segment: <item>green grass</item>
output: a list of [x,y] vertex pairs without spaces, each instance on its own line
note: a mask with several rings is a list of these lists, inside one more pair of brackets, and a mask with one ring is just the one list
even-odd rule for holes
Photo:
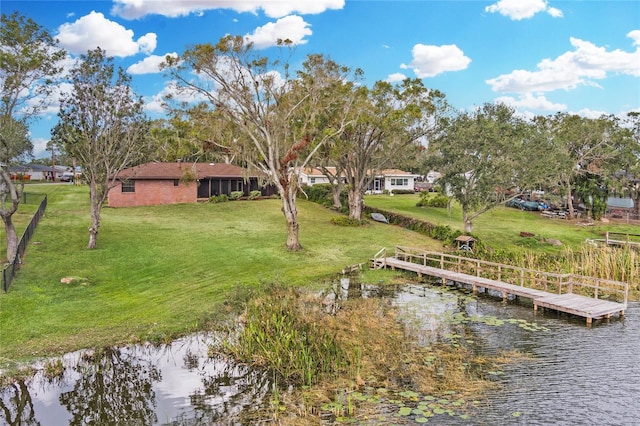
[[[536,212],[523,211],[513,208],[500,206],[481,215],[473,221],[474,225],[472,233],[482,240],[485,245],[493,249],[507,249],[511,250],[517,247],[540,249],[550,252],[562,252],[565,248],[578,249],[588,239],[604,238],[607,231],[638,233],[638,225],[596,222],[591,226],[584,225],[585,220],[579,221],[569,221],[543,218]],[[372,195],[365,197],[365,205],[421,219],[437,225],[448,225],[453,229],[463,230],[462,212],[459,206],[454,203],[450,215],[446,208],[419,207],[415,205],[420,199],[418,194],[389,196],[385,195]],[[556,239],[562,242],[563,246],[559,247],[546,244],[532,247],[525,245],[532,241],[520,237],[520,232],[534,233],[537,238]]]
[[[0,361],[25,360],[82,348],[148,340],[165,340],[206,327],[208,319],[224,315],[239,296],[274,282],[290,285],[316,285],[349,265],[365,262],[383,246],[407,245],[427,249],[439,249],[439,243],[415,233],[373,222],[365,227],[339,227],[330,223],[336,213],[302,199],[299,203],[300,239],[305,250],[293,254],[285,249],[285,225],[278,200],[240,201],[215,204],[194,204],[103,210],[97,250],[86,250],[90,220],[87,188],[62,185],[43,185],[36,190],[48,193],[48,207],[27,251],[23,265],[7,294],[0,295]],[[73,284],[63,284],[60,280],[66,277],[79,278]]]

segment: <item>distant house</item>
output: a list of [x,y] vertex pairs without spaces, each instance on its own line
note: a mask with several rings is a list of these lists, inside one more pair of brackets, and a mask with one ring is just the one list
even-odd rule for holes
[[173,162],[153,162],[123,170],[117,177],[118,185],[109,191],[108,198],[109,207],[122,207],[185,203],[192,203],[222,194],[229,195],[235,191],[241,191],[246,195],[255,190],[259,190],[263,196],[273,195],[276,191],[274,187],[260,185],[264,177],[257,174],[250,174],[247,169],[228,164]]
[[52,180],[53,175],[57,181],[64,173],[74,170],[70,167],[61,165],[51,166],[33,163],[22,166],[15,166],[9,168],[12,178],[20,176],[28,177],[28,180],[34,180],[38,181],[43,180]]
[[[299,183],[302,185],[306,185],[311,186],[317,184],[327,184],[331,182],[328,176],[324,174],[321,168],[317,167],[309,167],[302,169],[297,169],[296,172],[298,176]],[[336,167],[326,167],[327,171],[332,175],[335,176],[336,171]]]
[[[370,193],[383,193],[385,190],[389,192],[393,190],[408,190],[413,191],[414,187],[415,179],[421,175],[414,174],[396,169],[387,169],[381,171],[372,181],[367,191]],[[307,185],[311,186],[317,184],[324,184],[331,183],[329,178],[323,172],[321,168],[307,168],[298,170],[297,171],[299,178],[300,185]],[[327,167],[329,173],[335,175],[335,168],[331,167]]]
[[382,193],[385,191],[391,192],[395,190],[408,191],[414,191],[415,179],[421,175],[414,174],[396,169],[387,169],[381,171],[373,180],[368,190],[372,193]]

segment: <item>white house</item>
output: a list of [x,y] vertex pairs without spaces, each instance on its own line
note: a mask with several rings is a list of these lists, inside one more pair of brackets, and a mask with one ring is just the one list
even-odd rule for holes
[[396,190],[409,191],[414,191],[415,179],[421,175],[413,174],[397,169],[384,169],[374,178],[368,190],[372,193],[382,193],[385,191],[391,192]]
[[[326,184],[331,183],[329,177],[322,172],[322,169],[315,167],[309,167],[302,169],[297,169],[295,171],[298,175],[298,180],[301,185],[306,185],[311,186],[315,184]],[[336,167],[327,167],[328,173],[335,175]]]
[[[389,192],[396,190],[408,190],[413,191],[415,180],[419,175],[396,169],[387,169],[381,171],[372,181],[368,189],[367,193],[383,193],[385,190]],[[326,184],[331,183],[330,179],[324,174],[320,168],[307,168],[296,170],[300,184],[303,185]],[[327,167],[329,173],[335,173],[335,167]]]

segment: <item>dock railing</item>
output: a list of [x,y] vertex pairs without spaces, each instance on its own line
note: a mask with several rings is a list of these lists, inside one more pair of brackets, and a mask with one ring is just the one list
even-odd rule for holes
[[[628,283],[600,278],[566,273],[558,273],[542,271],[450,254],[439,252],[424,251],[419,249],[397,246],[394,253],[396,259],[441,269],[494,280],[514,285],[541,290],[552,293],[563,294],[577,294],[598,299],[604,299],[627,304],[629,288]],[[383,260],[386,256],[386,248],[379,251],[374,257],[374,261],[380,267],[384,267]]]

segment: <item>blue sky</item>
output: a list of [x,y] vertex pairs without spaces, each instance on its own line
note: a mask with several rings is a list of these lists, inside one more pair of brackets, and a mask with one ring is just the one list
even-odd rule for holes
[[[308,53],[322,53],[343,65],[364,70],[367,85],[379,80],[397,80],[406,77],[421,78],[427,87],[442,91],[453,106],[460,109],[469,109],[487,102],[503,101],[526,115],[549,115],[560,111],[594,117],[603,114],[620,114],[640,109],[640,2],[636,0],[582,1],[525,0],[463,1],[414,0],[410,1],[360,0],[134,0],[86,1],[2,0],[1,13],[20,12],[47,28],[70,54],[69,64],[81,53],[99,46],[132,74],[134,90],[145,99],[150,117],[160,116],[159,99],[170,91],[169,80],[158,71],[157,64],[166,54],[181,54],[188,45],[217,41],[226,34],[247,36],[268,56],[277,50],[272,46],[278,38],[288,38],[297,43],[295,60],[300,64]],[[57,121],[54,99],[52,105],[31,128],[36,157],[47,156],[44,147],[50,137],[50,129]]]

